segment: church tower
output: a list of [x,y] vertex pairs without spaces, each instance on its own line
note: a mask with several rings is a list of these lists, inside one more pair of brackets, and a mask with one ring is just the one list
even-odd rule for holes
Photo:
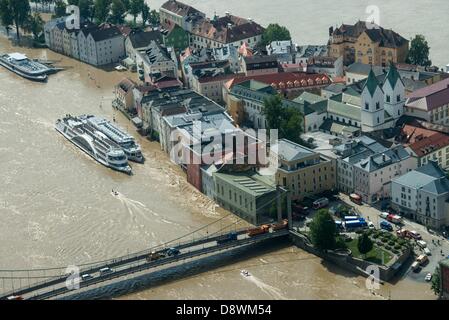
[[393,119],[397,120],[404,113],[405,97],[405,87],[403,82],[399,74],[395,65],[391,63],[383,88],[385,100],[384,101],[384,106],[385,110]]
[[385,113],[384,106],[384,93],[377,80],[375,76],[373,71],[371,70],[366,81],[362,91],[361,102],[361,114],[362,132],[370,132],[378,130],[383,129]]

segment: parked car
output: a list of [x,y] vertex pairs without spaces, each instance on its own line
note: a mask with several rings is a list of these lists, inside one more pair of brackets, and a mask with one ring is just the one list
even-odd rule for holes
[[431,256],[431,252],[428,248],[424,248],[423,250],[424,252],[427,256]]
[[428,255],[420,255],[416,260],[421,266],[425,265],[429,260],[427,256]]
[[328,206],[329,202],[329,199],[327,198],[321,198],[315,201],[314,201],[312,205],[314,209],[320,209],[325,207]]
[[416,240],[417,245],[422,249],[426,248],[427,247],[427,243],[426,242],[422,240],[418,240],[417,242]]
[[386,218],[386,220],[393,223],[398,224],[402,223],[402,217],[398,215],[389,214]]
[[425,277],[425,281],[430,282],[432,279],[432,274],[431,273],[427,273]]
[[380,224],[380,228],[384,230],[391,231],[393,231],[393,228],[391,224],[386,221],[381,221]]
[[379,215],[380,217],[386,219],[389,215],[389,213],[387,212],[381,212]]
[[354,194],[350,194],[350,200],[354,203],[360,205],[362,205],[362,199],[360,195],[353,193]]
[[368,221],[368,228],[371,229],[375,229],[374,223],[370,221],[369,223]]
[[408,234],[407,235],[411,238],[416,240],[420,240],[422,239],[421,235],[417,232],[413,230],[412,231],[408,231]]
[[419,272],[420,268],[420,266],[419,262],[416,261],[415,260],[411,266],[411,269],[415,272]]

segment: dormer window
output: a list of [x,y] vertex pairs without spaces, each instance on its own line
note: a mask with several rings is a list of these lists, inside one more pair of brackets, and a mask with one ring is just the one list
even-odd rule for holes
[[389,103],[391,99],[389,94],[388,96],[387,94],[386,98],[386,102]]
[[380,103],[378,102],[376,102],[376,110],[379,110],[380,108]]
[[369,103],[365,103],[365,109],[368,110],[369,110]]
[[397,95],[397,102],[400,102],[401,100],[401,96],[399,95]]

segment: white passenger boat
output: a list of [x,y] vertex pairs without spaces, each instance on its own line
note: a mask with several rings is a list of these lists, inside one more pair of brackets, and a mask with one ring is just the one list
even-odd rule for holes
[[99,131],[82,117],[75,117],[67,114],[66,116],[56,121],[55,129],[82,150],[100,163],[112,169],[129,174],[131,174],[132,170],[128,163],[125,153],[119,145],[109,139],[106,135]]
[[47,74],[51,72],[52,69],[39,62],[28,59],[26,55],[19,53],[12,53],[10,54],[0,54],[0,65],[13,72],[27,79],[37,81],[46,81],[48,77]]
[[103,118],[91,115],[80,116],[84,119],[98,130],[104,134],[110,139],[121,147],[125,153],[128,159],[132,161],[142,163],[144,162],[144,158],[142,154],[140,146],[136,142],[133,136],[132,136],[122,129],[113,123]]

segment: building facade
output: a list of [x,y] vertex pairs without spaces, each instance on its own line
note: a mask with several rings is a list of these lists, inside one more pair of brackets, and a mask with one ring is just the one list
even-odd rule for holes
[[292,196],[292,200],[302,200],[306,197],[316,195],[326,191],[336,190],[336,163],[334,159],[328,158],[305,147],[285,139],[280,139],[276,145],[272,146],[270,152],[275,155],[270,155],[270,159],[277,158],[278,166],[275,176],[276,184],[284,187],[290,191]]
[[428,164],[392,180],[392,206],[398,210],[402,214],[418,222],[431,228],[439,229],[449,224],[449,180],[446,176],[445,172],[434,162],[429,162]]

